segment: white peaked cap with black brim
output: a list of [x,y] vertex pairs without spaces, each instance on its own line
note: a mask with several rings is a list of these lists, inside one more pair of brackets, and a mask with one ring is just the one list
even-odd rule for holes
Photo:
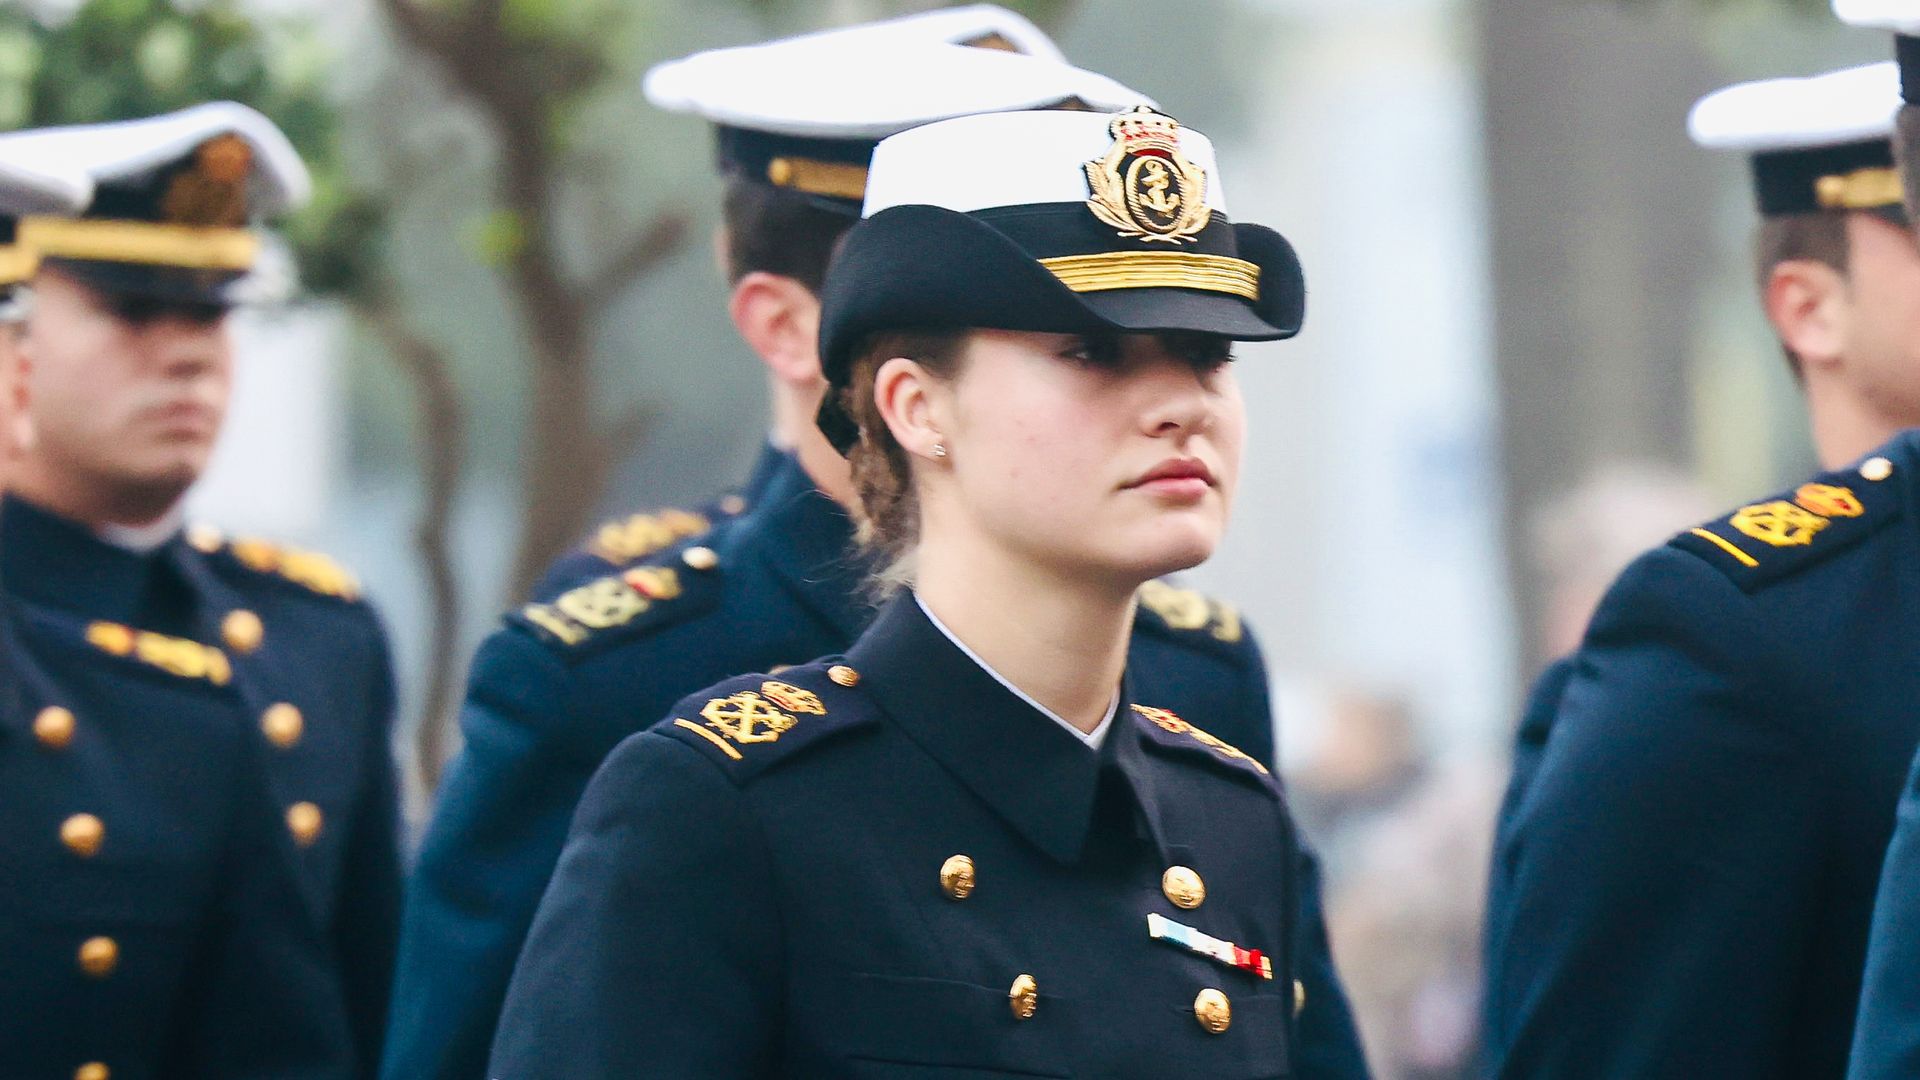
[[1703,148],[1748,154],[1760,213],[1768,217],[1828,211],[1874,211],[1900,220],[1902,193],[1890,143],[1901,103],[1897,65],[1884,62],[1803,78],[1778,78],[1737,84],[1707,95],[1694,106],[1688,120],[1689,135]]
[[191,156],[203,144],[222,135],[236,136],[251,148],[253,156],[247,208],[252,216],[269,217],[301,207],[312,195],[311,175],[284,133],[268,117],[243,104],[228,101],[208,103],[154,117],[127,121],[33,129],[0,135],[0,157],[41,168],[77,169],[88,175],[99,188],[136,183]]
[[76,212],[27,216],[20,222],[20,240],[50,264],[110,292],[171,302],[231,305],[241,279],[255,268],[262,240],[252,225],[305,204],[311,196],[311,176],[289,140],[271,120],[250,107],[234,102],[214,102],[146,119],[39,129],[0,135],[0,158],[41,168],[80,171],[93,182],[91,198]]
[[1052,43],[1019,16],[990,5],[976,5],[751,45],[707,51],[655,66],[642,84],[648,100],[662,109],[699,116],[716,126],[718,164],[722,173],[828,200],[835,211],[857,216],[870,155],[880,139],[932,122],[980,113],[1055,108],[1113,111],[1153,100],[1111,78],[1067,64]]
[[1304,317],[1306,284],[1293,247],[1273,229],[1231,221],[1210,140],[1143,105],[1112,114],[1050,111],[978,115],[928,125],[888,138],[875,150],[863,220],[848,233],[823,285],[820,354],[830,388],[818,420],[829,440],[844,453],[859,436],[841,401],[857,351],[876,334],[920,330],[988,329],[1085,334],[1193,332],[1240,340],[1278,340],[1296,335]]

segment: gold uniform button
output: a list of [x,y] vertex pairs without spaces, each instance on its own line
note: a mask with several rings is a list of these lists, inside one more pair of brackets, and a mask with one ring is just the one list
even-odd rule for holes
[[201,552],[210,554],[219,550],[224,541],[224,536],[218,528],[203,524],[196,524],[188,528],[186,535],[189,544]]
[[79,1067],[74,1074],[74,1080],[110,1080],[110,1070],[105,1064],[97,1062],[90,1062]]
[[119,946],[114,939],[103,935],[85,939],[78,951],[78,965],[85,974],[95,978],[106,978],[116,969],[119,958]]
[[1037,981],[1029,974],[1021,974],[1014,981],[1009,991],[1009,1006],[1016,1019],[1024,1020],[1032,1018],[1037,1010]]
[[1225,1032],[1231,1024],[1231,1006],[1225,994],[1217,989],[1207,988],[1199,992],[1194,1001],[1194,1013],[1199,1023],[1207,1032],[1218,1035]]
[[286,823],[297,845],[301,847],[309,847],[318,839],[323,827],[323,813],[315,803],[303,801],[291,805],[286,812]]
[[303,716],[296,706],[283,702],[269,706],[262,715],[261,722],[262,731],[270,742],[279,749],[290,749],[300,741],[304,730]]
[[1867,480],[1876,482],[1888,479],[1894,471],[1893,464],[1889,458],[1876,456],[1865,461],[1861,466],[1859,471],[1861,476]]
[[32,726],[34,736],[45,747],[56,750],[63,749],[70,744],[76,727],[76,718],[70,710],[59,706],[48,706],[37,714]]
[[845,665],[834,665],[828,669],[828,677],[835,683],[841,686],[850,688],[856,686],[860,680],[860,674],[854,669]]
[[686,549],[682,554],[682,561],[689,567],[698,571],[710,570],[718,565],[719,557],[711,548],[703,546],[696,546]]
[[79,857],[88,858],[98,853],[104,841],[104,824],[99,818],[91,814],[81,813],[67,818],[60,827],[61,842]]
[[1175,906],[1184,910],[1194,910],[1203,904],[1206,893],[1204,883],[1197,872],[1186,866],[1176,865],[1166,870],[1163,875],[1162,884],[1164,894]]
[[964,900],[973,892],[976,885],[976,876],[974,862],[967,855],[954,855],[945,860],[940,869],[940,882],[943,892],[951,899],[957,901]]
[[243,654],[251,653],[259,648],[264,638],[264,625],[254,612],[244,609],[237,609],[228,613],[221,622],[221,633],[223,641],[236,652]]
[[723,513],[730,515],[738,515],[744,512],[747,507],[746,499],[738,495],[729,495],[722,498],[719,503],[719,507]]
[[1307,992],[1302,981],[1294,979],[1293,986],[1294,1013],[1296,1017],[1303,1011],[1307,1002]]

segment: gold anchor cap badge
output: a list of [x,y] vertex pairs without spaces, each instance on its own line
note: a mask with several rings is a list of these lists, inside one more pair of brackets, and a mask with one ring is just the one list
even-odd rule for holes
[[1209,223],[1212,212],[1205,202],[1207,180],[1206,171],[1182,154],[1179,122],[1143,104],[1114,117],[1108,128],[1114,141],[1104,158],[1084,164],[1091,196],[1087,206],[1100,221],[1118,230],[1121,237],[1178,244],[1194,239]]

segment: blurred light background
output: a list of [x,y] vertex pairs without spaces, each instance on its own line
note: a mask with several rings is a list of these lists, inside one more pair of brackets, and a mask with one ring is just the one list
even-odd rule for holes
[[[1636,552],[1701,517],[1813,470],[1796,392],[1753,297],[1744,162],[1693,149],[1682,128],[1692,100],[1724,82],[1885,59],[1885,39],[1834,25],[1823,2],[1676,0],[1066,0],[1020,4],[1079,62],[1145,90],[1217,142],[1236,217],[1276,225],[1299,246],[1311,285],[1308,330],[1296,341],[1241,352],[1254,438],[1230,543],[1192,582],[1243,607],[1270,660],[1293,799],[1325,857],[1336,950],[1382,1077],[1463,1077],[1472,1041],[1479,897],[1512,724],[1527,683],[1546,657],[1572,643],[1601,588]],[[390,623],[407,694],[401,755],[428,777],[452,745],[418,737],[423,716],[449,716],[467,657],[539,557],[615,512],[697,503],[741,476],[768,424],[759,366],[731,333],[709,241],[718,208],[705,126],[646,106],[638,78],[650,63],[688,52],[938,5],[837,0],[277,0],[246,4],[176,0],[0,5],[0,126],[110,117],[234,95],[279,117],[321,169],[323,205],[290,229],[315,298],[244,317],[240,403],[213,473],[193,497],[199,516],[328,550],[359,570]],[[415,819],[429,808],[425,781],[415,783]]]

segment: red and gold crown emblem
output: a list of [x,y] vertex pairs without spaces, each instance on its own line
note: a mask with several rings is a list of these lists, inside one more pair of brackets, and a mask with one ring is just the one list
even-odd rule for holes
[[1145,105],[1115,116],[1108,128],[1114,141],[1106,157],[1084,164],[1090,190],[1089,209],[1100,221],[1115,228],[1125,238],[1179,244],[1194,239],[1210,221],[1212,211],[1205,204],[1207,173],[1181,153],[1179,121]]

